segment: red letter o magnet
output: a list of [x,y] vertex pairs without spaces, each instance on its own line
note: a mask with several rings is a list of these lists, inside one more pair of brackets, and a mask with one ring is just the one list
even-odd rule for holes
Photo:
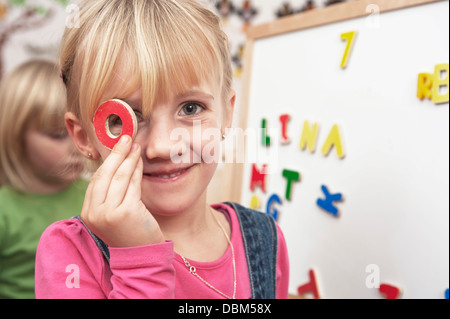
[[[116,143],[120,140],[121,136],[127,135],[134,139],[137,132],[137,121],[136,116],[132,108],[126,102],[116,99],[109,100],[99,106],[94,116],[94,124],[95,132],[98,138],[103,145],[110,149],[112,149]],[[113,118],[115,122],[110,123]]]

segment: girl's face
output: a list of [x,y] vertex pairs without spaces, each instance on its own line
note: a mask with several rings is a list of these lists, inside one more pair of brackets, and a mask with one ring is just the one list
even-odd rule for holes
[[66,132],[61,134],[59,133],[52,134],[30,129],[25,134],[25,153],[30,162],[31,167],[37,179],[32,187],[31,191],[39,193],[44,192],[48,193],[54,191],[58,191],[65,188],[71,183],[78,178],[83,168],[81,155],[77,151],[74,144]]
[[[153,107],[150,118],[142,118],[142,91],[138,90],[126,97],[104,96],[104,100],[119,98],[128,103],[135,112],[139,123],[139,127],[135,142],[141,146],[143,163],[142,200],[150,212],[167,216],[194,206],[200,200],[206,201],[206,189],[215,171],[219,160],[221,139],[229,120],[234,102],[234,91],[229,98],[227,105],[223,105],[220,88],[206,83],[202,85],[190,87],[180,94],[171,94],[167,101],[160,101]],[[110,155],[110,150],[104,147],[95,136],[96,147],[103,159]]]

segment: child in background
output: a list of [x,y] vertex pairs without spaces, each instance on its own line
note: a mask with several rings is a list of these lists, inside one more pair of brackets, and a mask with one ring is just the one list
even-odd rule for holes
[[[232,77],[227,37],[220,29],[218,17],[194,0],[87,0],[80,3],[80,28],[66,29],[62,42],[61,65],[68,96],[69,111],[66,115],[66,126],[81,153],[99,166],[89,185],[80,217],[55,223],[45,231],[39,244],[36,262],[36,297],[44,298],[288,298],[288,260],[285,240],[279,227],[269,215],[253,211],[234,203],[210,204],[206,202],[206,190],[217,166],[216,151],[232,121],[235,94],[231,87]],[[134,142],[129,136],[124,135],[112,151],[101,144],[94,131],[93,118],[98,106],[109,99],[121,99],[132,107],[138,120],[139,129]],[[201,132],[202,141],[194,141],[194,131]],[[173,138],[175,132],[188,132],[181,139]],[[189,161],[173,160],[188,153]]]
[[36,248],[43,231],[51,224],[59,220],[66,219],[77,214],[81,208],[88,182],[79,179],[83,166],[80,156],[68,134],[64,122],[66,102],[65,89],[60,78],[57,66],[51,62],[35,60],[23,64],[4,77],[0,85],[0,298],[34,298],[34,276]]

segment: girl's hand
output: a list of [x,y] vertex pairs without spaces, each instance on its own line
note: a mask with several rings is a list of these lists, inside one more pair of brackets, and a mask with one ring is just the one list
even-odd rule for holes
[[123,136],[113,149],[111,153],[94,175],[87,189],[81,215],[83,221],[87,227],[107,244],[112,247],[135,247],[165,242],[164,238],[156,221],[141,200],[141,185],[143,170],[143,164],[140,153],[140,148],[139,144],[133,144],[130,136]]

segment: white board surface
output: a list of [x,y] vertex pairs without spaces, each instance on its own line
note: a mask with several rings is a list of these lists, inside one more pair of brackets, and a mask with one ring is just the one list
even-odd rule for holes
[[[416,97],[418,73],[433,73],[435,65],[449,61],[449,1],[442,1],[383,13],[377,17],[363,17],[255,40],[252,55],[248,108],[248,128],[260,128],[262,119],[266,117],[270,134],[281,130],[279,115],[290,114],[288,133],[292,143],[278,146],[278,162],[266,179],[267,189],[265,194],[260,188],[250,191],[251,163],[244,164],[242,203],[249,206],[252,196],[258,196],[263,212],[270,195],[277,194],[284,202],[274,205],[279,211],[279,224],[286,238],[290,260],[290,293],[296,294],[297,288],[309,281],[308,270],[315,269],[321,298],[383,298],[379,291],[365,284],[370,273],[365,270],[370,264],[379,267],[381,283],[389,283],[402,289],[401,298],[444,298],[444,292],[449,286],[449,103],[435,105],[429,100],[420,100]],[[321,185],[326,185],[332,193],[342,193],[345,199],[336,205],[340,210],[338,218],[317,207],[316,200],[323,197]],[[334,123],[339,125],[346,156],[340,160],[334,147],[328,156],[322,155],[321,149]],[[320,126],[315,153],[298,148],[305,119]],[[340,38],[341,33],[357,30],[357,37],[346,69],[341,69],[340,64],[346,45]],[[283,168],[301,173],[301,180],[293,184],[291,201],[285,199],[287,181],[282,175]]]

